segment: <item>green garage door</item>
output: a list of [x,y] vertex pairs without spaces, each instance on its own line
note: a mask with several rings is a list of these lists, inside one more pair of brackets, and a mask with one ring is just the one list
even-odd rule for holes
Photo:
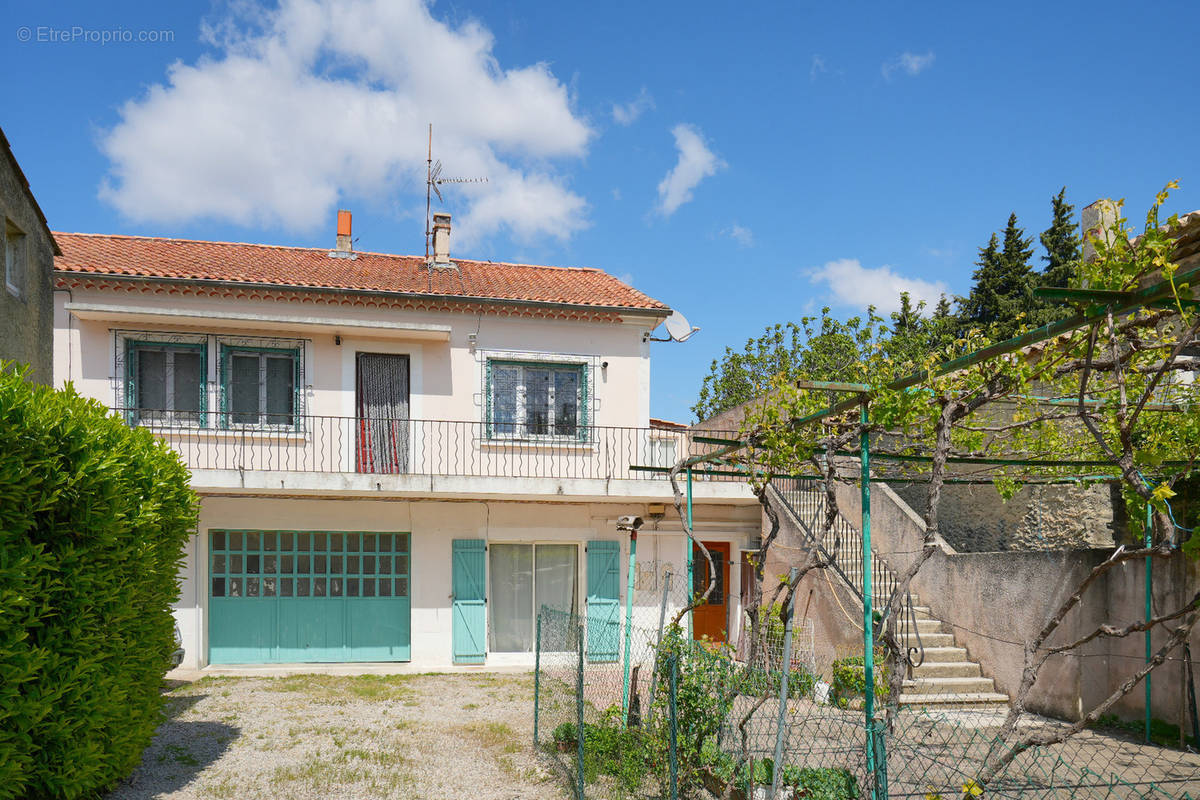
[[381,661],[405,661],[410,660],[409,533],[254,531],[237,531],[211,531],[210,540],[209,662],[215,664]]

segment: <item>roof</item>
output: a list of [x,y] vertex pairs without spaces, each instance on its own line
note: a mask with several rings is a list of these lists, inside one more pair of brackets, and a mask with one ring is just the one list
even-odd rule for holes
[[116,235],[57,232],[56,237],[63,253],[54,261],[57,271],[100,276],[153,279],[175,282],[217,282],[308,289],[412,295],[575,306],[648,313],[664,318],[670,311],[669,307],[599,269],[541,266],[455,259],[458,269],[429,268],[424,257],[355,252],[352,258],[331,256],[328,249]]
[[685,431],[689,429],[689,425],[673,421],[650,417],[649,422],[651,428],[676,431]]
[[0,128],[0,144],[18,180],[42,225],[44,231],[49,239],[53,253],[57,256],[61,254],[60,249],[55,237],[50,230],[45,216],[32,191],[28,181],[14,154],[2,128]]

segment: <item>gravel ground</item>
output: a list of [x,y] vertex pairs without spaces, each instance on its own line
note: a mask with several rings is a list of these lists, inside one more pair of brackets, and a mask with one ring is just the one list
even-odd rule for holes
[[169,718],[159,729],[136,772],[108,796],[109,800],[285,798],[333,800],[340,798],[472,798],[498,800],[565,798],[560,779],[531,752],[533,675],[474,673],[442,675],[339,676],[306,674],[279,678],[208,677],[177,687],[168,694]]

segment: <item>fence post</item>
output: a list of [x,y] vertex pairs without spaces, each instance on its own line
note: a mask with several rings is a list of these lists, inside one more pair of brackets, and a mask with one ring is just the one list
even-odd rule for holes
[[677,701],[678,679],[678,654],[672,654],[670,661],[670,666],[668,707],[669,713],[669,751],[668,755],[670,783],[670,800],[678,800],[679,795],[678,788],[677,728]]
[[[1145,730],[1145,741],[1148,745],[1151,740],[1152,700],[1152,693],[1151,674],[1147,673],[1144,680]],[[1145,618],[1148,622],[1152,617],[1152,594],[1153,588],[1152,567],[1153,557],[1147,556],[1145,560],[1145,596],[1144,600],[1145,610]],[[1146,522],[1144,534],[1144,545],[1147,549],[1153,546],[1153,507],[1147,501],[1146,516]],[[1152,656],[1151,630],[1147,629],[1144,635],[1144,643],[1146,664],[1150,663]]]
[[658,673],[657,666],[661,645],[671,577],[671,572],[666,572],[664,576],[664,586],[660,609],[659,621],[654,650],[654,668],[652,672],[649,694],[648,715],[652,716],[655,702]]
[[582,625],[577,625],[578,650],[577,683],[577,695],[576,699],[577,711],[577,787],[579,800],[585,800],[584,789],[585,785],[584,764],[585,742],[584,721],[584,629]]
[[867,770],[872,779],[871,800],[887,800],[886,780],[880,782],[880,760],[886,772],[886,753],[882,736],[876,737],[875,730],[874,635],[874,619],[873,608],[870,485],[870,460],[868,424],[869,420],[869,406],[867,398],[863,395],[860,410],[861,433],[860,438],[861,538],[862,542],[862,591],[864,610],[864,711],[866,733],[865,742],[866,748]]
[[[693,510],[693,487],[692,468],[688,466],[686,476],[686,485],[687,489],[686,498],[687,533],[685,533],[684,544],[686,549],[687,583],[685,588],[688,606],[692,605],[694,599],[692,596],[694,584],[694,543]],[[692,640],[694,635],[693,624],[693,613],[689,610],[687,614],[688,640]]]
[[539,609],[536,622],[535,647],[535,681],[534,704],[533,737],[534,746],[536,751],[539,743],[539,715],[540,693],[540,662],[543,612]]
[[797,577],[798,569],[793,567],[790,571],[788,581],[793,590],[788,602],[784,609],[784,632],[780,681],[777,733],[774,755],[771,799],[778,798],[782,773],[783,752],[787,729],[787,704],[794,612],[794,588],[793,583]]
[[633,598],[636,586],[637,530],[631,530],[630,535],[627,575],[627,590],[625,614],[625,648],[623,670],[622,722],[627,724],[630,704],[630,682],[631,662]]

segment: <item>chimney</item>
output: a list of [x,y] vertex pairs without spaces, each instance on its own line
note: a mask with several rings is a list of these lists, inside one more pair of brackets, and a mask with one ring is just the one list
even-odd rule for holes
[[1118,219],[1119,211],[1115,203],[1108,199],[1101,199],[1085,207],[1081,212],[1082,255],[1085,262],[1094,260],[1097,256],[1097,251],[1091,240],[1095,236],[1111,246],[1112,235],[1109,229]]
[[349,253],[348,252],[352,251],[352,216],[350,210],[339,210],[337,214],[336,251]]
[[432,263],[436,265],[447,266],[452,263],[450,259],[449,240],[451,228],[451,215],[447,213],[434,213],[433,218],[433,256]]

